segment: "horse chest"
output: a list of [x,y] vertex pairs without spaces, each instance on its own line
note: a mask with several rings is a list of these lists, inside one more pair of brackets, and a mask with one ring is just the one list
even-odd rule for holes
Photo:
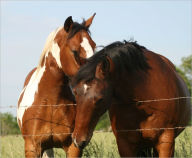
[[19,104],[17,111],[17,118],[19,122],[20,120],[20,124],[22,127],[22,122],[23,116],[25,112],[33,103],[35,99],[35,95],[38,91],[38,86],[45,70],[45,67],[41,68],[38,72],[38,70],[34,71],[34,72],[31,77],[28,83],[24,88],[19,98],[22,97],[22,99]]
[[[20,125],[21,126],[22,126],[24,115],[27,109],[33,106],[34,107],[36,107],[36,111],[39,112],[39,107],[37,106],[47,105],[58,104],[59,101],[61,97],[59,97],[62,81],[62,80],[59,82],[52,77],[50,73],[46,70],[45,65],[38,70],[34,71],[28,83],[24,88],[19,98],[19,100],[17,112],[17,118]],[[29,115],[30,111],[31,110],[28,110],[27,115]],[[45,115],[45,110],[44,113]]]

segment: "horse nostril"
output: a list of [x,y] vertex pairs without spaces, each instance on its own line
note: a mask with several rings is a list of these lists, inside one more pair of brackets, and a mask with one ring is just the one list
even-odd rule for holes
[[82,141],[78,144],[79,148],[83,149],[87,144],[87,141]]
[[77,142],[76,138],[72,140],[74,141],[73,142],[75,146],[81,149],[82,149],[87,145],[87,141],[85,141]]

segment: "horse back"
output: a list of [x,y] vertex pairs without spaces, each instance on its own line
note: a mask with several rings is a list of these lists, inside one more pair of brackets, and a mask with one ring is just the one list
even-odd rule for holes
[[[149,65],[153,69],[149,70],[149,76],[151,80],[149,88],[152,93],[150,93],[149,92],[149,96],[153,96],[153,92],[154,93],[154,97],[156,100],[161,99],[167,99],[169,100],[167,101],[157,101],[154,105],[154,107],[158,105],[162,108],[163,111],[169,111],[169,118],[173,117],[172,118],[172,122],[175,122],[175,126],[183,126],[187,125],[190,119],[191,111],[191,103],[189,98],[190,94],[186,84],[182,78],[178,73],[176,70],[174,65],[170,60],[163,56],[152,52],[148,52],[145,54],[149,61]],[[176,99],[170,100],[168,99],[174,98]]]
[[160,59],[164,59],[163,60],[168,66],[174,70],[176,70],[175,66],[174,65],[170,60],[163,56],[159,54],[158,55],[162,58]]

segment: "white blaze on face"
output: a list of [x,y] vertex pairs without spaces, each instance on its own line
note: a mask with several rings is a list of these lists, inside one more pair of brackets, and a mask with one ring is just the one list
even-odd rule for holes
[[83,85],[84,89],[84,94],[86,94],[88,87],[88,85],[86,84]]
[[87,38],[85,37],[83,37],[83,40],[80,45],[81,45],[82,49],[83,47],[86,52],[86,56],[87,58],[91,57],[94,53],[93,54],[93,50]]

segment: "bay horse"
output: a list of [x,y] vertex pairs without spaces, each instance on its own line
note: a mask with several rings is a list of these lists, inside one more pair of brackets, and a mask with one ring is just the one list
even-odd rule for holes
[[[72,83],[73,89],[76,99],[77,107],[75,123],[75,128],[72,135],[73,141],[78,148],[83,148],[87,145],[91,138],[95,127],[101,115],[109,109],[109,113],[113,132],[116,138],[119,152],[121,157],[128,157],[145,156],[141,150],[150,151],[146,149],[154,149],[153,156],[166,157],[170,157],[174,156],[174,147],[175,139],[183,129],[174,127],[186,126],[190,119],[191,113],[190,96],[187,87],[183,80],[176,71],[174,65],[166,58],[149,50],[135,42],[124,42],[114,42],[95,54],[88,60],[86,64],[81,67],[73,79]],[[163,99],[165,98],[173,98],[171,99]]]
[[82,151],[75,147],[72,142],[71,135],[74,127],[75,115],[76,114],[75,99],[69,83],[69,77],[74,76],[82,64],[84,64],[85,60],[92,55],[96,45],[90,36],[89,28],[95,15],[95,14],[81,24],[73,21],[71,15],[66,19],[63,27],[58,28],[49,35],[42,53],[40,59],[38,66],[31,71],[26,78],[23,89],[19,97],[17,113],[17,120],[25,142],[25,158],[41,157],[45,150],[55,147],[63,148],[66,152],[68,157],[80,157],[82,152]]

